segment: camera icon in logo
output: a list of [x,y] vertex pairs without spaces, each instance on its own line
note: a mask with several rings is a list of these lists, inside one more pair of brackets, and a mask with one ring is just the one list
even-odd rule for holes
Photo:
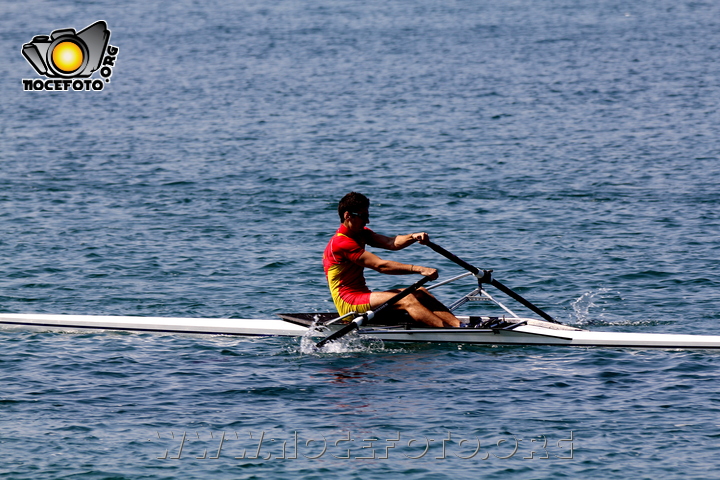
[[78,32],[71,28],[54,30],[50,36],[42,35],[34,37],[31,42],[23,45],[22,54],[39,74],[53,78],[67,78],[88,77],[100,67],[104,52],[109,42],[110,34],[105,21],[99,21]]

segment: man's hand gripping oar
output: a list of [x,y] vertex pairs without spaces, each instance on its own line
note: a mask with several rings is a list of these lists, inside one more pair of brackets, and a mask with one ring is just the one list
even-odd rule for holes
[[496,288],[517,301],[546,320],[553,323],[560,323],[542,310],[512,290],[493,278],[490,273],[490,270],[482,272],[482,277],[479,269],[459,258],[450,252],[428,240],[425,244],[438,253],[444,256],[472,273],[478,278],[480,282],[491,284]]
[[379,306],[375,310],[371,310],[357,316],[346,326],[321,340],[316,344],[316,348],[321,348],[327,343],[338,339],[363,325],[364,322],[373,318],[384,309],[396,303],[408,295],[414,292],[431,279],[431,276],[426,276],[397,294]]

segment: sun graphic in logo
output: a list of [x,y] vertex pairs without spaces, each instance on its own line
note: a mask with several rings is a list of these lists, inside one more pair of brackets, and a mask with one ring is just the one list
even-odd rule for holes
[[82,66],[84,58],[83,52],[79,45],[71,41],[63,41],[55,46],[52,53],[52,62],[61,71],[68,73],[74,72]]

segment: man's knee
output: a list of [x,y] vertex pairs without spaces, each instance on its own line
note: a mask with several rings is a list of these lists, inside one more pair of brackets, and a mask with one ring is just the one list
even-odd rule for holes
[[432,294],[424,288],[420,288],[415,294],[415,298],[419,301],[423,301],[428,299],[432,299],[434,298]]
[[408,295],[399,301],[397,304],[401,308],[414,306],[420,304],[422,304],[421,303],[414,293],[409,295]]

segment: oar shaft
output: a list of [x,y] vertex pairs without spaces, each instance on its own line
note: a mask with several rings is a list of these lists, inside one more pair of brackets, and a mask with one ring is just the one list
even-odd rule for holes
[[373,311],[376,316],[380,311],[396,303],[408,295],[412,293],[418,289],[430,280],[430,277],[426,276],[416,282],[412,285],[403,290],[378,307]]
[[538,307],[498,281],[493,278],[490,283],[492,285],[496,288],[517,301],[546,320],[553,323],[560,323]]
[[386,308],[396,303],[419,288],[431,279],[427,276],[410,286],[395,295],[375,309],[359,315],[351,322],[339,330],[321,340],[316,344],[316,348],[321,348],[327,343],[335,340],[349,333],[353,330],[359,328],[363,324],[365,320],[370,319]]
[[438,253],[444,256],[455,263],[471,272],[476,275],[480,273],[479,269],[468,263],[436,244],[430,241],[426,244],[432,249]]
[[[486,271],[486,276],[490,279],[489,283],[504,293],[517,301],[539,315],[543,318],[553,323],[559,323],[559,322],[530,302],[498,281],[489,276],[490,271]],[[466,262],[433,242],[428,241],[427,244],[430,248],[462,267],[476,275],[479,275],[480,271],[478,268]],[[481,282],[487,281],[486,277],[481,278],[479,276]]]
[[366,317],[360,316],[339,330],[326,337],[321,340],[316,344],[316,348],[321,348],[327,343],[335,340],[349,333],[353,330],[360,327],[365,318]]

